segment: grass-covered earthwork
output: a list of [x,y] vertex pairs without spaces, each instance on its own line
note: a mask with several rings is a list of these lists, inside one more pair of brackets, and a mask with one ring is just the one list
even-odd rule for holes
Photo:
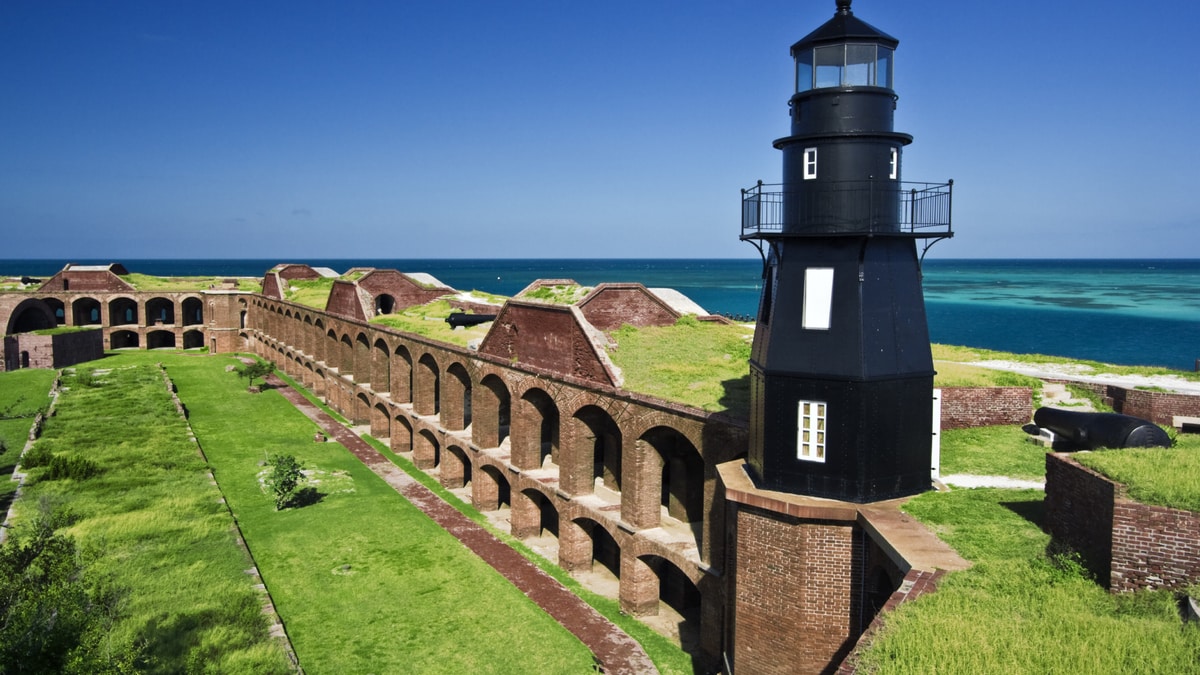
[[0,514],[4,513],[17,486],[16,482],[7,479],[12,473],[28,437],[30,429],[38,412],[46,410],[50,403],[49,393],[55,376],[55,371],[43,369],[22,369],[15,371],[0,373],[0,450],[0,504]]
[[459,311],[454,309],[446,299],[442,299],[400,310],[395,313],[378,316],[372,319],[371,323],[418,335],[445,343],[466,346],[472,341],[483,340],[492,324],[489,323],[468,327],[453,328],[444,320],[452,313]]

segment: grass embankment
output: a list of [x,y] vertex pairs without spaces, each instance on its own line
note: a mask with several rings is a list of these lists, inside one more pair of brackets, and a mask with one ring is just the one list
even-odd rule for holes
[[[173,356],[156,353],[152,357],[164,360],[191,415],[192,424],[212,463],[307,672],[524,672],[569,673],[588,672],[593,662],[589,650],[527,598],[336,443],[313,443],[316,426],[274,391],[250,395],[237,375],[223,371],[232,358]],[[313,475],[321,500],[314,505],[277,512],[258,482],[266,454],[293,454]]]
[[287,281],[287,288],[284,293],[284,299],[293,302],[318,309],[324,310],[335,279],[322,277],[317,279],[297,279]]
[[555,284],[540,286],[526,293],[522,293],[518,298],[522,300],[533,300],[553,304],[574,305],[584,298],[593,288],[575,284]]
[[1040,364],[1069,364],[1089,374],[1140,375],[1170,375],[1193,381],[1200,381],[1200,372],[1181,371],[1157,366],[1126,366],[1102,363],[1097,361],[1074,359],[1066,357],[1037,354],[1017,354],[980,348],[943,345],[933,344],[933,353],[935,361],[941,361],[967,363],[981,361],[1011,361],[1033,365]]
[[971,569],[947,575],[936,592],[904,605],[887,616],[884,627],[864,653],[862,663],[866,672],[905,673],[1172,673],[1195,672],[1200,659],[1200,629],[1182,625],[1175,594],[1163,591],[1113,595],[1096,584],[1070,555],[1048,555],[1049,536],[1042,532],[1043,494],[1037,491],[979,489],[925,494],[910,501],[905,507],[975,565]]
[[139,291],[157,291],[174,292],[207,290],[211,288],[224,289],[227,279],[234,279],[236,283],[236,290],[251,292],[259,292],[261,288],[261,280],[247,277],[218,277],[214,276],[198,277],[160,277],[137,273],[130,273],[120,277]]
[[[62,532],[74,538],[89,563],[85,574],[92,584],[103,580],[124,595],[115,612],[109,638],[119,654],[132,645],[144,645],[142,669],[148,672],[287,672],[290,667],[279,642],[271,640],[253,579],[243,572],[251,563],[233,537],[232,520],[167,391],[160,372],[149,363],[154,356],[144,354],[135,368],[130,359],[113,358],[76,367],[77,375],[66,376],[54,417],[47,419],[42,436],[22,462],[29,475],[27,488],[17,506],[17,526],[34,519],[42,503],[51,504]],[[92,367],[115,368],[92,375]],[[5,389],[13,375],[4,374]]]
[[684,316],[674,326],[637,328],[627,325],[610,333],[617,346],[608,353],[615,365],[621,369],[628,390],[646,394],[715,412],[726,411],[734,416],[747,417],[749,409],[749,370],[747,364],[749,358],[753,331],[742,326],[713,322],[701,322],[691,316]]
[[395,313],[375,317],[369,322],[401,331],[416,334],[433,340],[466,347],[472,340],[483,340],[492,324],[488,323],[469,327],[452,328],[444,319],[455,311],[447,299],[439,299],[428,303],[400,310]]
[[25,444],[36,414],[46,409],[50,403],[49,392],[56,375],[55,371],[43,369],[24,369],[15,371],[0,373],[0,446],[5,449],[0,455],[0,514],[5,513],[18,483],[7,479],[13,472],[19,456]]
[[1131,498],[1147,504],[1200,512],[1200,436],[1193,434],[1180,434],[1172,448],[1135,448],[1075,454],[1077,461],[1125,485]]

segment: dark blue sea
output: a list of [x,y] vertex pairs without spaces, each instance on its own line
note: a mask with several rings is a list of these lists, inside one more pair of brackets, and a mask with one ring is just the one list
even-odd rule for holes
[[[1159,365],[1192,371],[1200,357],[1200,260],[930,260],[924,261],[924,287],[931,338],[934,342],[989,348],[1022,353],[1039,353],[1133,365]],[[414,260],[410,259],[342,260],[161,259],[120,261],[131,271],[160,276],[259,276],[278,262],[302,262],[343,272],[353,266],[366,266],[429,273],[454,288],[513,295],[537,278],[571,278],[586,286],[604,282],[639,282],[650,287],[670,287],[680,291],[711,312],[750,318],[756,313],[761,280],[761,262],[757,259],[584,259]],[[61,260],[0,260],[0,275],[50,276],[67,263]],[[112,261],[76,260],[79,264],[101,264]]]

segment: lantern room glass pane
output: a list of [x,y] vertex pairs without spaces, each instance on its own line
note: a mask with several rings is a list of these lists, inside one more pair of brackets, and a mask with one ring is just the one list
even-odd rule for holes
[[837,87],[841,86],[842,78],[842,72],[844,67],[845,45],[841,44],[815,48],[815,68],[816,72],[815,85],[818,88]]
[[893,50],[879,45],[877,60],[877,86],[892,89],[893,67]]
[[812,50],[806,50],[796,56],[796,91],[801,92],[810,90],[813,86],[813,54]]
[[873,86],[875,82],[875,72],[876,46],[872,44],[851,44],[846,46],[846,62],[843,79],[843,86]]

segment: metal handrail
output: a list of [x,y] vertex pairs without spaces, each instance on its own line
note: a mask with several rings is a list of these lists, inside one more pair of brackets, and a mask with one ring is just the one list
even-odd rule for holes
[[951,217],[952,180],[944,183],[904,182],[877,180],[835,182],[788,191],[786,184],[758,184],[742,191],[742,239],[776,236],[811,236],[877,234],[943,238],[952,236]]

